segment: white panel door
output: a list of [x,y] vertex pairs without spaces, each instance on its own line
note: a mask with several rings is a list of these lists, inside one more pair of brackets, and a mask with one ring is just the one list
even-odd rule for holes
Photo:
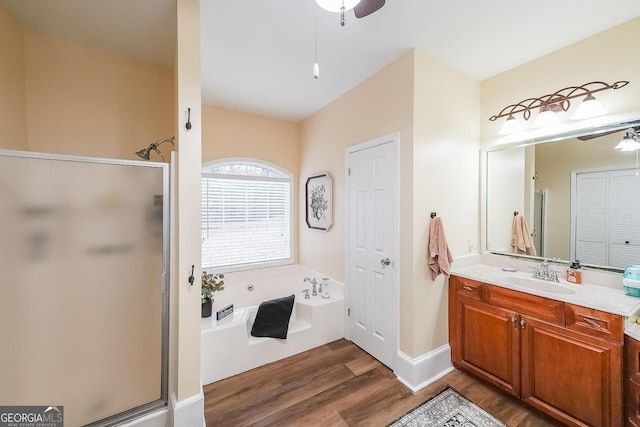
[[578,174],[576,182],[576,245],[575,258],[583,263],[599,265],[607,265],[608,259],[608,202],[609,174],[605,172]]
[[611,171],[610,176],[610,193],[609,250],[609,259],[607,265],[621,268],[625,268],[631,265],[640,263],[640,218],[637,214],[640,210],[640,177],[636,175],[635,169],[627,170]]
[[575,258],[585,263],[623,268],[640,262],[640,217],[636,214],[640,208],[640,177],[636,176],[634,169],[580,173],[576,175],[576,227]]
[[383,363],[393,369],[397,346],[397,278],[396,269],[397,239],[396,232],[397,168],[397,141],[393,136],[374,141],[365,148],[348,153],[349,183],[348,244],[349,260],[347,281],[349,292],[348,325],[349,336],[352,341]]

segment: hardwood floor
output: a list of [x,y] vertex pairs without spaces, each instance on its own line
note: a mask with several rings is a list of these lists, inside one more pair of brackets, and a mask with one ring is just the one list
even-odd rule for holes
[[205,417],[207,427],[220,426],[384,426],[443,390],[449,386],[503,422],[509,427],[550,426],[562,425],[524,405],[513,398],[459,371],[452,372],[414,394],[395,378],[392,371],[351,342],[342,339],[294,356],[205,386]]

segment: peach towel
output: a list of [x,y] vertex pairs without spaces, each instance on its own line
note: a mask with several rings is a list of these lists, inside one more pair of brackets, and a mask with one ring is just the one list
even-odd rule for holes
[[511,244],[513,248],[513,253],[528,254],[526,255],[536,256],[536,249],[532,240],[528,225],[525,219],[522,215],[516,215],[513,220],[512,229],[512,235]]
[[429,230],[428,253],[427,261],[431,271],[432,281],[441,273],[448,277],[450,274],[450,265],[453,261],[452,256],[447,243],[442,221],[440,217],[436,217],[431,220]]

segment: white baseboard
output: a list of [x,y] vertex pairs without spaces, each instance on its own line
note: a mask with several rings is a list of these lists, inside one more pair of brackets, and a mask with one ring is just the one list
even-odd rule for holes
[[450,346],[447,344],[415,359],[398,350],[398,356],[396,360],[396,368],[394,372],[399,380],[415,393],[453,370],[450,355]]
[[170,402],[171,410],[171,414],[169,426],[178,427],[201,427],[205,424],[204,419],[204,395],[201,389],[199,394],[183,400],[181,401],[177,401],[175,396],[172,392]]

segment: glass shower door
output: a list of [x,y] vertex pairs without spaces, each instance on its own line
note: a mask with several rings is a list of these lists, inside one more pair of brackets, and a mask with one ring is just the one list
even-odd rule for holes
[[63,407],[65,425],[76,426],[117,419],[166,405],[168,299],[165,291],[168,261],[168,169],[166,164],[101,160],[0,151],[0,340],[4,349],[0,352],[0,405],[42,405]]

